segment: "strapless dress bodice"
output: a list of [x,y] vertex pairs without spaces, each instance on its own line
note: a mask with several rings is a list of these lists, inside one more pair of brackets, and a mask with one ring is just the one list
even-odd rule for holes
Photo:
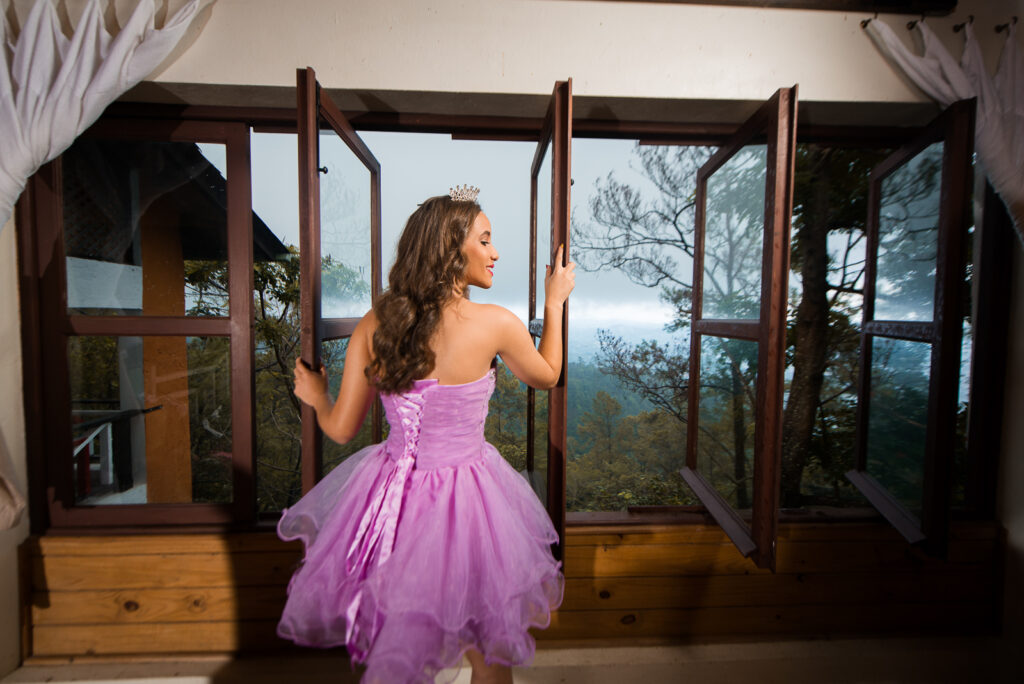
[[390,459],[413,458],[413,469],[422,470],[459,465],[479,458],[484,447],[484,430],[488,409],[488,403],[495,386],[495,371],[491,369],[477,381],[456,385],[440,385],[436,379],[417,380],[409,390],[399,394],[382,394],[381,399],[390,428],[384,450]]

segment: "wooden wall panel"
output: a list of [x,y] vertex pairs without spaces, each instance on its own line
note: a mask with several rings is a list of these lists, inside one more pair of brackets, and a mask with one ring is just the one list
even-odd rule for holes
[[[536,630],[537,639],[654,639],[659,640],[922,633],[969,634],[996,630],[999,605],[998,572],[1002,536],[995,524],[955,524],[948,560],[925,557],[884,524],[781,525],[776,574],[759,569],[738,554],[717,526],[593,527],[570,529],[566,543],[566,598],[548,630]],[[191,534],[30,538],[20,554],[31,582],[26,613],[30,657],[73,657],[232,651],[291,647],[273,633],[289,579],[301,556],[300,544],[282,542],[269,533]]]
[[[769,573],[769,570],[755,568],[750,561],[739,555],[731,543],[719,544],[650,544],[586,546],[566,547],[566,577],[593,577],[663,575],[748,575]],[[939,560],[927,556],[903,542],[854,541],[842,543],[818,541],[780,544],[778,551],[777,573],[838,572],[868,572],[878,569],[898,571],[929,568],[937,570],[952,564],[968,564],[975,558],[991,558],[994,552],[994,542],[990,540],[957,540],[950,543],[950,560]]]
[[934,601],[939,595],[947,602],[992,602],[996,596],[989,572],[979,565],[961,572],[912,573],[812,574],[766,574],[678,577],[627,577],[567,579],[562,611],[601,609],[627,610],[634,609],[718,607],[725,606],[828,605],[840,607],[853,604],[924,603]]
[[120,624],[125,623],[221,621],[276,619],[280,614],[285,602],[285,593],[282,586],[259,586],[255,587],[213,587],[166,589],[130,589],[99,591],[78,591],[61,593],[59,601],[47,601],[47,596],[38,592],[33,596],[32,619],[34,625]]
[[257,621],[216,621],[181,624],[171,623],[152,623],[128,625],[40,626],[35,629],[35,656],[164,654],[181,653],[213,653],[281,647],[283,643],[275,634],[276,620]]
[[659,609],[624,611],[560,611],[553,617],[551,627],[536,636],[543,639],[613,639],[656,638],[705,639],[711,637],[737,636],[775,638],[781,636],[800,637],[887,635],[896,633],[935,634],[970,634],[988,631],[988,607],[982,604],[970,603],[858,605],[846,610],[837,610],[833,607],[817,605],[701,608],[695,609]]

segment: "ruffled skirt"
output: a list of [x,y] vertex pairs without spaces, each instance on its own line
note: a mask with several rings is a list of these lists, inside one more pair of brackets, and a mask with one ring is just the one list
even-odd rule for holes
[[412,470],[406,480],[390,555],[378,564],[376,556],[362,566],[352,567],[349,551],[359,544],[363,514],[385,487],[392,486],[396,462],[387,456],[383,444],[370,446],[349,457],[290,509],[283,512],[277,532],[285,540],[301,539],[306,546],[304,561],[289,582],[287,602],[277,629],[278,635],[302,645],[319,647],[346,646],[354,662],[366,662],[365,682],[432,682],[438,671],[458,664],[465,650],[472,648],[482,652],[489,664],[524,665],[531,663],[536,645],[527,629],[548,627],[551,612],[562,602],[563,576],[549,549],[558,538],[545,510],[522,476],[513,470],[491,445],[485,443],[479,455],[457,465]]

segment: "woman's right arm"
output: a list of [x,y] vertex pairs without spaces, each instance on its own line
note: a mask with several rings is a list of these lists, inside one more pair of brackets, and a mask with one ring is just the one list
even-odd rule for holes
[[544,327],[539,345],[535,347],[528,330],[514,314],[505,310],[499,326],[498,352],[512,373],[528,385],[537,389],[549,389],[557,383],[562,371],[562,318],[563,306],[574,286],[574,262],[562,265],[563,247],[559,246],[554,267],[548,266],[545,281]]
[[346,353],[342,381],[337,400],[332,401],[327,391],[327,375],[322,367],[318,373],[308,369],[297,358],[295,370],[295,395],[315,409],[318,423],[325,435],[342,445],[356,436],[375,397],[376,390],[366,377],[364,370],[369,364],[373,333],[376,328],[376,319],[372,310],[359,321],[350,339]]

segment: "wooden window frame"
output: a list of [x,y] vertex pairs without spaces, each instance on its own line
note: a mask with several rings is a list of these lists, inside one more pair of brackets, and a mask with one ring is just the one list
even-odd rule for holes
[[[973,151],[975,99],[954,102],[914,139],[888,157],[872,171],[869,188],[864,304],[861,334],[856,439],[856,466],[846,476],[909,543],[922,543],[932,553],[944,555],[948,539],[953,453],[955,443],[957,400],[961,359],[962,329],[962,281],[971,183],[970,161]],[[943,147],[935,279],[931,321],[875,320],[875,287],[879,246],[881,185],[886,178],[933,143],[942,141]],[[868,417],[870,412],[872,347],[875,337],[927,343],[931,346],[926,437],[922,489],[922,513],[920,521],[867,472]]]
[[[664,3],[718,6],[732,6],[779,9],[816,10],[828,11],[914,14],[934,16],[946,16],[956,9],[956,0],[657,0]],[[635,2],[643,0],[604,0],[615,2]]]
[[[350,337],[360,318],[323,318],[321,311],[321,291],[320,191],[319,186],[320,165],[319,140],[321,130],[330,130],[337,134],[370,173],[371,298],[375,300],[382,290],[380,164],[346,118],[317,81],[315,71],[308,67],[297,70],[296,77],[300,239],[300,356],[313,368],[320,368],[322,342]],[[302,494],[312,489],[322,476],[323,434],[319,427],[314,408],[303,402],[301,410],[301,444]],[[379,441],[382,433],[382,416],[379,402],[374,402],[371,419],[374,439]]]
[[[690,344],[686,465],[681,471],[683,478],[743,555],[751,557],[757,566],[774,569],[778,511],[786,327],[787,319],[790,221],[792,206],[797,87],[778,90],[697,172],[695,246]],[[760,309],[758,320],[707,319],[702,316],[707,180],[742,148],[765,135],[767,146],[761,276]],[[749,340],[758,343],[758,354],[754,416],[755,426],[751,521],[749,526],[697,469],[701,342],[704,336]]]
[[[551,156],[551,226],[549,263],[554,263],[560,245],[564,245],[563,265],[568,264],[570,249],[572,104],[572,80],[555,83],[531,166],[530,199],[528,314],[530,333],[539,340],[544,322],[537,318],[537,231],[539,174],[549,147]],[[545,505],[560,540],[552,548],[556,559],[562,559],[566,523],[567,386],[569,301],[562,308],[562,370],[556,385],[548,391],[548,451]],[[528,386],[526,407],[527,473],[535,473],[535,456],[534,449],[536,390]]]
[[[45,390],[52,383],[54,350],[61,348],[49,334],[53,313],[46,303],[63,298],[63,284],[56,290],[54,252],[58,245],[50,231],[38,229],[59,219],[59,159],[43,167],[29,182],[16,210],[21,311],[25,414],[31,488],[29,502],[34,534],[51,528],[75,533],[145,530],[157,525],[166,530],[192,525],[191,529],[216,530],[252,526],[252,511],[236,516],[227,511],[203,511],[204,504],[178,504],[159,512],[143,513],[157,504],[132,507],[131,515],[100,512],[96,517],[79,517],[69,525],[64,518],[50,519],[50,505],[56,498],[56,482],[51,464],[55,429],[48,419],[53,399]],[[1001,407],[1001,396],[989,396],[998,383],[1006,348],[1005,313],[1010,305],[1002,284],[1011,267],[1007,258],[1014,239],[1001,202],[989,191],[981,231],[979,263],[984,264],[975,274],[978,288],[971,396],[971,480],[968,494],[973,517],[987,518],[993,514],[997,446],[1001,412],[978,407]],[[540,140],[543,120],[534,118],[390,113],[358,113],[347,115],[355,130],[375,130],[449,133],[459,138]],[[257,131],[296,131],[297,110],[286,109],[114,103],[98,125],[111,120],[140,124],[145,121],[182,126],[183,120],[249,127]],[[624,138],[671,144],[721,144],[737,128],[729,124],[571,120],[575,137]],[[913,128],[800,125],[797,138],[802,141],[875,146],[900,144],[920,129]],[[706,516],[698,510],[674,510],[641,515],[597,514],[571,514],[569,527],[609,524],[707,523]],[[248,147],[243,162],[248,164]]]
[[[66,264],[63,244],[62,163],[60,158],[44,166],[30,181],[31,188],[19,202],[19,215],[25,207],[35,230],[21,231],[21,266],[32,274],[21,299],[39,316],[24,333],[39,346],[39,354],[26,358],[26,366],[34,364],[40,387],[26,392],[26,406],[36,406],[47,423],[34,445],[43,458],[32,472],[45,474],[46,490],[45,507],[47,526],[71,529],[152,525],[245,524],[254,520],[253,493],[254,396],[252,232],[251,177],[247,126],[236,122],[141,120],[105,118],[89,129],[82,137],[138,141],[216,143],[226,146],[227,175],[226,182],[229,315],[225,317],[155,316],[89,316],[68,314],[66,304]],[[232,501],[228,503],[167,503],[75,505],[71,472],[67,458],[71,451],[70,393],[67,342],[71,335],[107,336],[208,336],[229,338],[232,403]]]

